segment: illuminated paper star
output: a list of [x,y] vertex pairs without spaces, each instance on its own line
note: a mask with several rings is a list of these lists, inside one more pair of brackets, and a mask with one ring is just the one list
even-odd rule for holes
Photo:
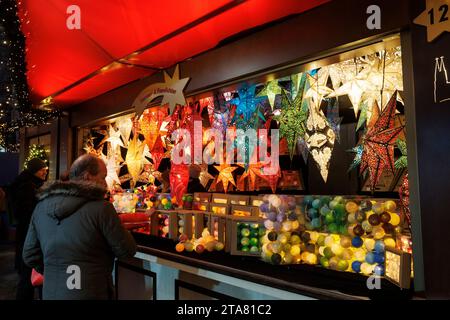
[[[360,172],[362,173],[366,170],[368,170],[372,190],[374,190],[384,170],[387,168],[394,172],[394,145],[395,141],[403,129],[403,126],[395,127],[396,93],[394,93],[386,107],[381,113],[376,121],[372,118],[370,121],[367,132],[363,138],[363,146],[364,148],[361,160]],[[371,117],[375,117],[373,113]]]
[[[249,184],[249,190],[247,191],[253,191],[255,190],[256,178],[258,176],[262,178],[264,178],[262,172],[262,167],[265,166],[261,163],[259,162],[255,164],[249,164],[248,168],[242,175],[239,179],[238,184],[238,185],[242,183],[242,181],[248,178]],[[245,164],[240,164],[238,165],[244,168],[245,168]]]
[[326,67],[322,67],[324,68],[319,69],[317,73],[314,76],[309,73],[307,75],[308,80],[310,88],[305,92],[304,98],[312,98],[313,103],[320,105],[324,96],[331,94],[333,90],[327,86],[329,75],[329,69]]
[[179,79],[179,67],[177,65],[171,78],[164,70],[164,83],[155,83],[150,85],[139,93],[133,103],[133,107],[135,108],[137,116],[140,116],[148,106],[151,101],[158,97],[163,96],[161,106],[168,105],[170,110],[170,115],[178,104],[184,106],[186,103],[183,91],[190,78]]
[[131,132],[133,127],[133,123],[131,119],[132,118],[126,118],[116,122],[116,125],[119,131],[125,145],[126,147],[128,144],[128,142],[130,138]]
[[426,8],[414,21],[414,23],[427,27],[427,38],[428,42],[431,42],[443,33],[446,32],[450,32],[450,20],[449,11],[450,1],[446,0],[426,0]]
[[329,165],[336,138],[336,135],[322,112],[317,105],[310,103],[309,112],[309,116],[306,122],[305,140],[308,147],[309,151],[317,166],[324,181],[327,181]]
[[[276,191],[281,174],[280,168],[278,166],[276,173],[272,174],[269,174],[261,175],[261,179],[262,177],[269,185],[272,191],[272,193],[276,193]],[[264,168],[263,169],[264,171]]]
[[120,131],[116,131],[110,124],[108,138],[104,141],[109,142],[110,142],[113,152],[115,152],[116,151],[118,146],[124,147],[124,145],[121,139],[121,133]]
[[153,148],[151,151],[151,157],[153,161],[153,165],[155,170],[158,170],[160,164],[162,159],[167,157],[167,154],[164,149],[161,137],[159,136],[158,136],[155,143]]
[[121,167],[114,156],[108,157],[107,157],[103,154],[102,153],[102,158],[105,163],[107,170],[107,175],[105,179],[106,182],[108,187],[108,190],[114,190],[114,186],[117,184],[120,186],[121,182],[119,178],[118,173]]
[[143,114],[139,122],[140,124],[140,131],[145,138],[145,142],[150,150],[152,149],[160,132],[160,128],[162,123],[167,116],[167,108],[155,107],[156,108],[147,109]]
[[224,191],[225,193],[228,191],[228,187],[229,183],[230,183],[235,186],[236,186],[235,181],[233,175],[233,171],[237,169],[239,167],[234,167],[227,164],[222,164],[218,166],[214,166],[217,171],[218,169],[219,173],[216,179],[217,183],[220,182],[223,184]]
[[143,143],[135,136],[129,143],[125,161],[128,171],[132,178],[131,188],[134,188],[134,186],[138,180],[141,173],[143,169],[144,163],[144,150],[145,144]]
[[[305,132],[305,122],[308,117],[308,110],[307,105],[302,103],[303,99],[302,89],[301,89],[293,101],[284,89],[282,92],[282,105],[281,114],[274,116],[274,119],[279,122],[280,137],[287,139],[290,158],[292,159],[294,153],[298,138],[304,136]],[[306,80],[306,76],[304,73],[302,85],[304,89]]]
[[355,117],[357,117],[358,112],[360,103],[364,92],[369,89],[369,85],[367,80],[358,78],[356,75],[353,79],[345,83],[340,87],[334,91],[334,92],[327,96],[327,98],[340,96],[344,95],[348,95],[354,109]]
[[256,110],[258,105],[264,101],[264,98],[255,96],[256,84],[251,86],[244,86],[238,90],[238,97],[231,100],[230,99],[230,103],[236,105],[236,114],[234,120],[241,116],[242,116],[244,121],[247,121],[251,119]]
[[272,80],[267,83],[262,90],[258,93],[257,97],[262,97],[267,96],[268,99],[271,107],[272,112],[274,108],[274,104],[276,95],[281,94],[281,89],[278,84],[278,80]]

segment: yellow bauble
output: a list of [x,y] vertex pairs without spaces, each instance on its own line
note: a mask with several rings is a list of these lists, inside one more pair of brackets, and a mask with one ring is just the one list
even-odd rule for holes
[[306,261],[307,263],[312,265],[317,264],[317,256],[315,254],[311,253],[309,254],[308,255]]
[[301,259],[303,262],[307,262],[308,256],[309,256],[309,252],[304,251],[306,252],[301,253]]
[[329,246],[330,247],[332,246],[334,242],[334,238],[330,235],[326,237],[325,240],[325,246]]
[[343,250],[343,249],[340,244],[334,243],[333,243],[331,247],[332,252],[336,255],[338,256],[342,254]]
[[161,200],[161,204],[164,205],[166,205],[168,202],[169,201],[165,198]]
[[310,238],[311,242],[315,244],[316,243],[319,236],[319,233],[315,231],[311,231],[313,232],[310,232]]
[[341,258],[344,260],[351,260],[353,256],[353,254],[352,250],[348,249],[344,249],[341,255]]
[[356,221],[356,219],[355,214],[349,214],[347,217],[347,221],[351,224],[355,223]]
[[301,249],[300,251],[300,246],[298,245],[292,245],[290,250],[290,254],[295,257],[296,256],[300,255]]
[[364,244],[368,252],[369,251],[373,251],[373,250],[375,246],[375,240],[370,238],[368,238],[364,240]]
[[287,243],[283,245],[283,251],[288,252],[290,252],[291,246],[291,244]]
[[385,232],[383,228],[379,226],[377,226],[372,229],[372,232],[374,239],[379,240],[381,239],[385,236]]
[[391,200],[389,200],[384,203],[385,210],[388,211],[392,212],[396,210],[396,206],[397,207],[395,202]]
[[281,244],[286,244],[288,240],[288,238],[283,234],[282,234],[278,236],[277,239]]
[[290,253],[286,253],[283,258],[283,262],[286,264],[290,264],[292,263],[294,258]]
[[349,248],[351,245],[351,238],[347,236],[342,236],[340,241],[340,245],[344,248]]
[[355,252],[353,253],[355,260],[362,262],[365,261],[366,251],[364,249],[360,248],[357,249],[353,251]]
[[292,224],[292,230],[296,230],[298,229],[300,225],[299,221],[295,220],[297,221],[293,221]]
[[400,223],[400,216],[395,213],[390,213],[391,219],[389,222],[394,226],[398,226]]
[[348,213],[353,214],[357,212],[359,208],[359,207],[355,202],[351,201],[350,201],[346,203],[345,208]]
[[390,238],[385,238],[387,239],[384,239],[385,246],[388,247],[394,248],[396,247],[396,243],[394,239]]

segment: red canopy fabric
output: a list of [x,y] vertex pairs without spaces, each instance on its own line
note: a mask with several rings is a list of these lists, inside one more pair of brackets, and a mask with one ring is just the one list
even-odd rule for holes
[[[23,32],[26,37],[26,56],[28,67],[27,75],[33,102],[38,105],[44,99],[51,96],[57,105],[68,106],[87,100],[132,81],[152,74],[214,47],[222,40],[237,33],[292,14],[300,13],[329,1],[329,0],[219,0],[209,1],[187,0],[35,0],[19,0],[19,14]],[[81,11],[81,30],[71,30],[67,28],[66,21],[71,14],[66,12],[69,5],[78,5]]]

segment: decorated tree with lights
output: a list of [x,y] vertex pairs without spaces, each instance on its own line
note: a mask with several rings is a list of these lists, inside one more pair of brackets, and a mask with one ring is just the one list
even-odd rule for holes
[[1,0],[0,3],[0,147],[6,151],[17,152],[19,147],[18,140],[18,132],[20,128],[35,126],[45,124],[51,119],[58,116],[60,112],[54,111],[50,112],[43,110],[33,109],[29,98],[28,85],[26,79],[25,46],[25,39],[20,29],[20,23],[17,13],[17,6],[15,0]]
[[48,164],[48,159],[47,154],[43,145],[35,145],[35,144],[30,146],[28,155],[24,163],[24,168],[27,169],[28,163],[31,159],[37,158],[44,161],[44,162]]

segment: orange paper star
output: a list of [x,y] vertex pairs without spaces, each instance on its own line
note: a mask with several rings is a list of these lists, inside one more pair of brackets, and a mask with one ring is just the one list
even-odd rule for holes
[[233,175],[233,171],[237,169],[237,167],[233,167],[227,164],[222,164],[218,166],[214,166],[219,172],[219,174],[216,179],[217,183],[220,181],[223,185],[225,194],[227,192],[229,183],[230,183],[235,186],[236,186]]

